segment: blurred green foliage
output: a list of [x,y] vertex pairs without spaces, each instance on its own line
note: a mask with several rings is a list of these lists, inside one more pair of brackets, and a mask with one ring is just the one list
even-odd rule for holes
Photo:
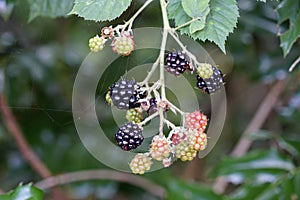
[[[299,72],[287,73],[289,66],[300,54],[300,48],[292,48],[289,54],[283,59],[280,40],[277,36],[279,19],[275,9],[280,2],[272,1],[261,3],[257,1],[239,0],[240,18],[237,29],[229,37],[226,45],[228,53],[225,57],[213,44],[202,44],[226,74],[226,88],[228,99],[228,115],[222,136],[212,152],[201,161],[197,160],[190,163],[177,163],[166,169],[148,173],[144,177],[164,187],[168,193],[168,199],[252,199],[295,199],[300,197],[300,177],[299,172],[300,138],[299,113],[300,103]],[[29,143],[38,155],[54,174],[78,170],[107,168],[88,153],[80,141],[73,123],[71,107],[73,83],[79,66],[89,51],[87,44],[89,38],[98,33],[101,27],[110,24],[106,22],[99,24],[71,16],[64,18],[51,19],[43,17],[33,19],[28,2],[20,0],[0,1],[0,73],[5,75],[4,93]],[[0,130],[0,188],[7,191],[17,187],[16,192],[22,189],[19,183],[35,182],[41,179],[28,165],[18,150],[14,141],[8,132],[1,117]],[[260,131],[256,134],[264,137],[253,137],[254,142],[250,153],[240,158],[232,158],[226,156],[234,146],[252,117],[258,105],[274,82],[290,76],[291,80],[281,97],[280,102]],[[106,180],[108,181],[90,181],[69,184],[63,188],[75,199],[141,199],[150,200],[158,198],[149,193],[129,184]],[[134,52],[133,58],[120,58],[100,81],[96,96],[99,103],[104,104],[104,95],[109,85],[115,81],[127,70],[136,65],[155,61],[155,51]],[[134,24],[135,27],[161,27],[159,3],[155,1],[141,15]],[[217,195],[211,189],[214,179],[224,175],[231,183],[225,195]],[[133,1],[130,8],[119,18],[111,23],[115,25],[130,17],[144,1]],[[104,128],[113,134],[116,130],[116,126],[109,114],[102,116]],[[203,110],[209,110],[209,100],[199,93],[199,99],[203,104]],[[2,9],[3,1],[7,6]],[[33,20],[28,24],[28,18]]]

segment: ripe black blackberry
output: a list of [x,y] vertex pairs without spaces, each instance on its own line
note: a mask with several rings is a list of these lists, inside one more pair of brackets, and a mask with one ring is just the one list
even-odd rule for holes
[[217,68],[214,66],[212,66],[213,72],[213,73],[210,78],[204,79],[197,75],[197,87],[201,89],[203,91],[209,94],[211,94],[215,92],[220,89],[224,82],[223,79],[223,75],[221,71]]
[[189,69],[190,71],[190,65],[186,58],[185,54],[181,52],[169,52],[166,57],[165,68],[168,72],[173,74],[177,76],[185,72],[186,69]]
[[127,110],[130,108],[131,95],[132,97],[134,93],[137,87],[138,87],[135,80],[130,80],[122,79],[117,82],[113,84],[110,88],[110,94],[111,100],[113,105],[120,109],[124,109]]
[[136,124],[132,122],[129,122],[119,128],[115,136],[118,146],[120,146],[123,150],[128,151],[136,148],[141,145],[142,141],[143,143],[144,138],[142,134],[142,129]]

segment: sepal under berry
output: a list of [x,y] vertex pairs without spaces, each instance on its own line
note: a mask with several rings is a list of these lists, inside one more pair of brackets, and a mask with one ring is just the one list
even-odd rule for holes
[[137,153],[134,158],[131,160],[130,165],[129,163],[130,168],[134,174],[144,174],[145,172],[150,170],[152,163],[151,158],[150,158],[148,153]]
[[112,38],[114,35],[114,28],[113,30],[112,26],[108,26],[110,27],[103,27],[101,30],[101,36],[104,38]]

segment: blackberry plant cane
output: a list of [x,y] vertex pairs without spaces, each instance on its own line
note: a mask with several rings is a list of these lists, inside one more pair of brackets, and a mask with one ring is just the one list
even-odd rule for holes
[[[162,14],[163,28],[162,36],[160,46],[160,52],[157,58],[144,80],[140,82],[135,81],[134,78],[128,80],[121,77],[118,81],[112,84],[106,95],[106,101],[111,105],[122,110],[126,110],[126,118],[129,122],[119,127],[115,134],[116,144],[123,150],[128,151],[136,149],[140,153],[136,155],[130,163],[130,167],[133,173],[142,174],[151,169],[152,161],[160,162],[166,167],[170,166],[176,159],[187,161],[194,159],[199,151],[204,150],[207,144],[207,136],[205,132],[208,122],[208,118],[205,114],[198,110],[188,113],[175,106],[168,98],[166,94],[166,90],[165,73],[169,73],[177,77],[183,74],[187,71],[186,76],[196,76],[196,86],[209,95],[218,91],[223,85],[223,74],[217,67],[207,63],[200,63],[198,60],[203,58],[198,57],[189,51],[179,38],[177,34],[176,29],[181,31],[192,26],[198,20],[204,20],[191,15],[191,11],[192,7],[187,0],[182,0],[182,5],[187,13],[192,19],[176,27],[170,27],[168,16],[175,19],[175,24],[177,24],[177,16],[173,10],[174,2],[169,0],[169,4],[164,0],[160,0],[160,5]],[[90,49],[95,53],[104,48],[104,43],[110,40],[113,52],[121,56],[130,56],[135,48],[134,36],[132,26],[136,18],[152,0],[148,0],[126,23],[115,26],[103,27],[100,32],[101,37],[97,36],[90,39]],[[150,145],[146,151],[140,152],[139,147],[145,138],[142,133],[144,126],[154,118],[159,118],[158,134],[153,137]],[[199,15],[209,18],[218,15],[213,9],[216,3],[212,1],[210,6],[203,3],[202,8]],[[176,125],[167,118],[165,112],[172,112],[181,117],[181,125]],[[178,44],[179,48],[172,51],[166,51],[168,37],[170,37]],[[193,33],[207,32],[208,27],[213,25],[204,23],[203,29],[193,30]],[[155,71],[159,71],[159,79],[154,82],[149,82]],[[200,13],[203,9],[210,14]],[[223,51],[222,43],[217,43]],[[203,41],[211,38],[199,38]],[[168,131],[163,132],[166,125]],[[233,28],[232,24],[229,31]]]

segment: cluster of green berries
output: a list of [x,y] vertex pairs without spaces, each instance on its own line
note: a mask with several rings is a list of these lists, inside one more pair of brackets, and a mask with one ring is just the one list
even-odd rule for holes
[[114,29],[111,27],[105,27],[101,29],[101,36],[97,35],[89,39],[89,46],[91,51],[94,52],[98,52],[104,49],[105,44],[108,40],[112,40],[111,45],[114,52],[120,55],[127,56],[134,50],[134,42],[133,37],[130,33],[130,31],[124,31],[120,33],[116,34]]
[[177,127],[177,129],[173,129],[168,135],[172,137],[165,138],[167,137],[159,135],[154,136],[151,143],[149,152],[142,154],[138,154],[131,160],[130,167],[133,173],[138,174],[143,174],[151,168],[152,163],[152,159],[160,162],[166,167],[170,166],[176,159],[180,159],[182,161],[191,161],[196,157],[198,152],[205,149],[207,145],[207,136],[204,132],[206,128],[208,120],[204,114],[199,111],[194,111],[196,112],[188,113],[185,117],[185,123],[183,127]]
[[[196,78],[197,80],[197,87],[201,89],[204,92],[210,94],[214,93],[222,87],[224,83],[223,76],[222,72],[216,67],[211,65],[212,64],[204,63],[200,63],[196,70],[197,72]],[[167,53],[165,60],[165,67],[166,71],[176,76],[178,76],[183,73],[187,70],[193,73],[194,69],[194,68],[187,59],[185,54],[182,52],[178,52],[174,51],[176,52],[171,52]]]

